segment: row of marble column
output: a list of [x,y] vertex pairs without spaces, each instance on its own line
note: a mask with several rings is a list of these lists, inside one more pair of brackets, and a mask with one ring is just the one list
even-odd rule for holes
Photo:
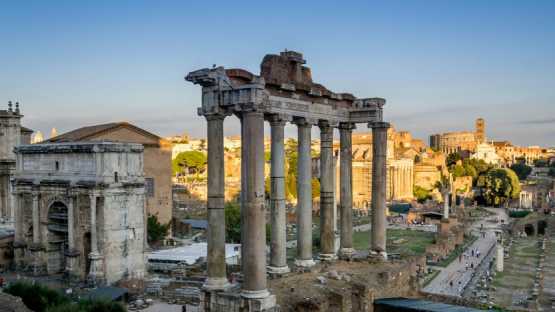
[[392,168],[392,182],[391,184],[393,187],[392,197],[395,199],[410,197],[412,196],[412,186],[414,182],[413,179],[413,174],[411,168],[405,165],[400,165]]
[[[241,226],[243,282],[242,287],[242,296],[248,298],[263,298],[269,295],[266,278],[267,271],[275,273],[285,273],[289,271],[286,255],[285,161],[284,140],[284,128],[288,120],[282,116],[276,115],[266,116],[260,111],[243,111],[239,116],[242,125],[241,182]],[[208,145],[208,232],[207,279],[204,287],[208,290],[221,290],[228,286],[226,275],[225,248],[224,179],[223,123],[225,114],[206,114]],[[295,266],[308,267],[314,265],[312,250],[312,202],[311,129],[314,123],[303,118],[294,118],[293,123],[297,125],[298,134],[297,187],[297,252]],[[327,261],[336,259],[335,249],[334,212],[333,127],[328,121],[320,121],[316,124],[320,129],[320,187],[321,243],[320,260]],[[372,123],[374,144],[373,179],[373,212],[370,254],[385,257],[385,225],[386,173],[387,123]],[[353,124],[339,124],[340,137],[340,256],[351,257],[354,251],[352,236],[352,137]],[[266,263],[264,188],[264,124],[266,118],[271,124],[271,181],[270,204],[271,237],[270,262],[267,268]]]
[[[91,261],[90,272],[88,272],[88,280],[94,283],[103,280],[104,276],[103,274],[102,265],[100,261],[102,258],[99,252],[96,216],[97,216],[97,193],[92,190],[89,194],[90,204],[90,223],[91,251],[88,256]],[[68,248],[66,255],[68,258],[66,264],[66,272],[70,274],[76,274],[76,266],[75,257],[80,254],[76,251],[75,240],[75,209],[76,195],[68,196],[67,207],[67,212]],[[32,265],[36,267],[43,266],[40,254],[43,249],[43,243],[41,242],[40,227],[40,191],[30,191],[32,198],[32,243],[29,249],[39,254],[34,256],[35,261]],[[12,199],[16,215],[15,240],[18,245],[23,246],[24,238],[23,229],[23,224],[24,218],[21,203],[23,202],[22,197],[27,193],[21,192],[14,192]]]

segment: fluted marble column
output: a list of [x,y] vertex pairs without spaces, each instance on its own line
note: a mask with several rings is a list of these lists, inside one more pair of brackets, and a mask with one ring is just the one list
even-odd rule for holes
[[386,228],[387,224],[386,217],[386,203],[387,159],[387,131],[389,127],[389,123],[383,122],[377,122],[372,124],[373,144],[372,179],[372,220],[370,256],[387,259],[386,246]]
[[216,113],[206,115],[207,123],[207,134],[208,142],[207,152],[208,156],[207,163],[208,172],[207,183],[207,218],[208,222],[207,241],[207,278],[203,286],[206,290],[222,290],[229,286],[226,274],[225,245],[225,224],[224,201],[225,183],[224,157],[223,126],[225,115]]
[[243,282],[241,295],[246,298],[267,298],[270,294],[267,289],[266,270],[266,245],[264,189],[264,120],[262,112],[256,111],[243,112],[242,119],[244,127],[242,142],[246,142],[246,150],[248,160],[245,172],[246,176],[244,200],[245,204],[243,224],[243,234],[244,254],[242,260]]
[[33,235],[33,244],[37,245],[38,244],[40,243],[40,217],[39,196],[39,192],[32,192],[32,213]]
[[333,129],[328,121],[320,121],[319,126],[321,132],[320,165],[320,238],[321,250],[320,255],[320,259],[324,261],[328,261],[336,259],[335,248],[334,221],[333,214],[334,216],[333,205],[334,201],[333,182]]
[[295,265],[301,267],[310,267],[315,264],[312,255],[312,191],[311,180],[312,176],[311,171],[311,124],[304,119],[294,120],[298,127],[298,153],[297,170],[298,174],[297,181],[297,207],[296,211],[297,221],[297,257],[295,261]]
[[75,206],[77,206],[76,202],[77,198],[77,194],[70,194],[68,201],[68,216],[67,220],[68,232],[68,249],[65,254],[66,258],[66,273],[71,280],[78,278],[77,268],[77,264],[79,253],[75,247]]
[[267,270],[273,274],[281,274],[288,273],[290,270],[287,265],[286,252],[286,237],[287,233],[286,220],[285,191],[285,166],[284,137],[284,128],[286,121],[278,116],[270,116],[269,119],[271,127],[271,191],[270,195],[271,223],[271,235],[270,264]]
[[352,205],[353,200],[352,187],[352,131],[354,128],[354,124],[345,123],[340,125],[339,129],[340,133],[340,216],[340,254],[342,258],[350,258],[354,255],[353,242]]

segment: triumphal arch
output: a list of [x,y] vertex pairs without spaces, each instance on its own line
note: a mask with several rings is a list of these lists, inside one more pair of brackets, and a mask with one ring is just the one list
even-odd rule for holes
[[[296,125],[298,130],[297,203],[296,209],[297,235],[297,251],[295,263],[296,268],[306,268],[315,265],[312,244],[311,134],[312,126],[320,129],[320,181],[321,247],[318,257],[319,261],[333,261],[338,258],[349,258],[353,256],[352,193],[352,132],[357,124],[366,123],[373,131],[372,192],[372,227],[369,253],[371,257],[386,259],[386,164],[388,123],[384,122],[382,113],[385,100],[381,98],[358,98],[348,93],[336,93],[313,81],[310,68],[306,67],[302,53],[286,51],[276,55],[266,55],[262,61],[259,76],[243,69],[208,68],[190,72],[185,79],[202,87],[202,105],[197,112],[207,120],[208,156],[208,277],[205,283],[207,298],[205,308],[212,311],[222,309],[222,296],[217,299],[218,293],[230,289],[226,274],[225,251],[224,197],[224,170],[223,123],[226,117],[236,115],[241,121],[241,138],[242,142],[241,177],[242,282],[240,296],[250,310],[271,310],[276,300],[267,289],[267,273],[283,274],[290,270],[286,261],[286,225],[284,163],[284,127],[288,122]],[[271,193],[270,197],[271,249],[269,264],[266,263],[264,176],[264,121],[271,125]],[[338,127],[340,135],[340,243],[339,254],[335,253],[333,217],[334,202],[333,167],[333,129]]]

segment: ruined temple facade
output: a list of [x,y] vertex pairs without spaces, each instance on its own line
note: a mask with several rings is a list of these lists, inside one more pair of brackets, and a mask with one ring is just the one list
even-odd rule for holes
[[23,116],[20,111],[19,103],[13,104],[9,101],[7,110],[0,110],[0,222],[4,222],[13,223],[15,214],[14,206],[12,204],[13,200],[12,193],[12,185],[11,181],[15,172],[16,162],[16,158],[14,152],[14,148],[22,144],[29,144],[32,130],[26,128],[21,125],[21,120]]
[[[367,124],[372,130],[372,227],[369,252],[371,258],[386,259],[386,213],[387,135],[390,123],[384,122],[382,111],[385,100],[380,98],[357,98],[348,93],[336,93],[313,81],[311,71],[305,64],[302,53],[286,51],[276,55],[266,55],[261,64],[260,76],[241,69],[226,69],[222,67],[192,71],[185,79],[202,86],[202,105],[197,112],[207,120],[208,156],[208,248],[204,306],[209,311],[235,311],[235,307],[250,311],[273,310],[276,305],[275,296],[268,291],[266,274],[282,274],[290,271],[286,261],[286,221],[284,165],[284,125],[289,122],[296,124],[298,131],[297,193],[297,251],[295,266],[299,269],[310,268],[315,264],[312,249],[311,128],[317,126],[320,131],[320,251],[318,257],[321,261],[333,261],[339,257],[348,258],[353,256],[352,223],[353,185],[352,176],[352,132],[357,124]],[[222,296],[220,292],[229,290],[225,261],[224,199],[225,192],[223,122],[229,115],[236,115],[241,121],[241,189],[242,283],[239,297],[242,303],[230,304],[224,303],[238,297]],[[266,263],[264,180],[264,121],[269,121],[271,127],[270,220],[271,225],[270,262]],[[340,133],[340,202],[340,253],[336,255],[334,225],[334,177],[333,128],[338,128]]]
[[16,208],[15,225],[15,261],[18,269],[29,271],[36,275],[65,273],[71,280],[86,280],[92,285],[111,284],[126,277],[142,277],[144,273],[145,221],[145,198],[143,166],[143,146],[139,144],[98,142],[90,143],[73,143],[23,145],[16,148],[17,168],[14,177],[14,204]]

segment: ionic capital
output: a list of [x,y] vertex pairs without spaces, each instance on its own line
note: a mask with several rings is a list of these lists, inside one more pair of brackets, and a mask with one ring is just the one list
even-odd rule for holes
[[340,122],[338,128],[341,130],[347,130],[351,131],[355,129],[356,129],[356,124],[354,123],[342,122],[341,124]]
[[371,122],[373,123],[369,123],[368,126],[369,127],[373,129],[389,129],[391,126],[389,122]]
[[292,123],[297,125],[299,127],[304,127],[309,128],[313,126],[311,125],[317,124],[317,120],[308,118],[300,117],[294,117]]
[[269,122],[272,127],[277,126],[279,126],[284,127],[287,123],[287,122],[291,121],[291,117],[287,115],[283,114],[267,114],[266,116],[265,114],[265,119]]
[[226,114],[222,112],[215,112],[213,113],[208,113],[202,114],[206,119],[208,121],[218,120],[222,120],[223,121],[228,114]]

